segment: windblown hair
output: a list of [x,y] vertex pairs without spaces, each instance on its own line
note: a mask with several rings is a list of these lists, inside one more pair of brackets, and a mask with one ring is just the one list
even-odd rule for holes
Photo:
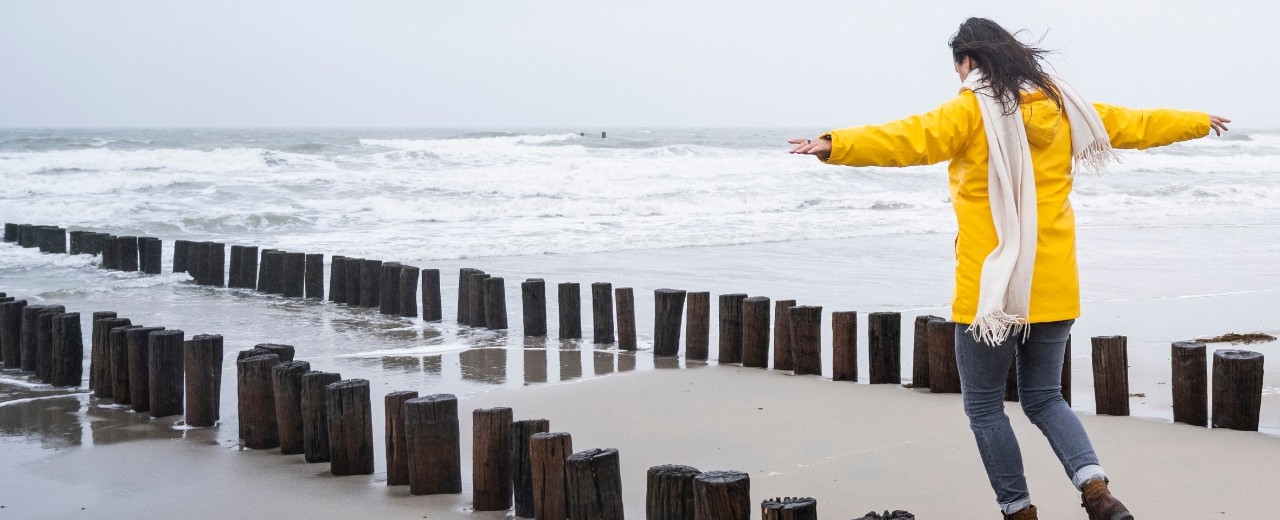
[[1006,115],[1012,114],[1018,110],[1021,91],[1024,85],[1032,85],[1044,92],[1057,106],[1062,107],[1062,99],[1052,80],[1042,68],[1041,59],[1050,51],[1019,41],[1017,37],[990,19],[971,17],[964,21],[949,42],[955,63],[960,63],[966,56],[972,60],[976,68],[980,69],[995,98],[1000,102]]

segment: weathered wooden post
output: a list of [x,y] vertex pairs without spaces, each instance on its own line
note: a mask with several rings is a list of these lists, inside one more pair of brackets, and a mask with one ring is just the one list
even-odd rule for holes
[[417,289],[419,278],[420,270],[417,266],[402,266],[400,274],[399,289],[399,301],[400,316],[413,318],[418,316]]
[[304,294],[305,298],[323,300],[324,292],[324,254],[304,254],[305,283]]
[[472,309],[470,301],[471,299],[471,289],[470,287],[471,275],[481,273],[481,270],[473,268],[461,268],[459,271],[458,296],[457,317],[457,323],[463,325],[471,325],[472,321],[471,315]]
[[98,238],[98,243],[100,244],[102,253],[100,268],[108,270],[119,270],[119,251],[117,245],[117,238],[113,235],[107,235]]
[[235,288],[239,288],[243,287],[245,277],[243,273],[244,266],[243,259],[245,252],[245,246],[235,245],[231,245],[229,249],[228,282],[228,287]]
[[437,394],[408,400],[404,403],[410,492],[414,495],[449,494],[461,492],[461,459],[457,401],[456,396],[449,394]]
[[116,246],[118,254],[118,270],[129,272],[133,272],[138,271],[138,245],[136,236],[119,236],[116,241]]
[[309,463],[328,462],[330,458],[326,389],[327,385],[341,380],[341,374],[319,371],[311,371],[302,376],[302,405],[304,449],[304,460]]
[[1171,351],[1172,369],[1171,386],[1173,413],[1173,421],[1203,427],[1208,425],[1208,390],[1206,347],[1203,343],[1188,341],[1172,342]]
[[469,320],[468,325],[474,327],[485,327],[487,324],[487,307],[485,299],[485,281],[492,276],[481,271],[470,274],[470,279],[467,284],[468,296],[468,304],[470,307],[467,312],[467,316]]
[[183,401],[184,393],[183,350],[184,331],[180,330],[163,330],[151,332],[148,336],[149,340],[149,367],[150,415],[156,418],[182,414],[184,410]]
[[791,341],[793,356],[793,375],[821,375],[821,336],[822,306],[795,306],[790,308]]
[[284,252],[282,262],[282,281],[281,294],[286,297],[301,298],[305,296],[306,272],[306,254],[298,252]]
[[532,458],[530,450],[530,439],[535,434],[549,432],[549,421],[545,419],[518,420],[512,424],[510,457],[512,472],[515,516],[525,518],[533,518],[535,513],[534,502],[533,469]]
[[857,313],[853,311],[838,311],[832,313],[833,353],[833,381],[857,381],[858,377],[857,358]]
[[335,303],[345,303],[346,299],[345,288],[345,265],[346,257],[336,255],[331,258],[329,297],[329,301]]
[[173,260],[173,273],[187,272],[188,266],[189,251],[191,242],[187,240],[174,240]]
[[734,363],[742,363],[742,301],[749,295],[738,293],[736,294],[725,294],[719,296],[719,323],[718,360],[719,364]]
[[504,511],[512,507],[513,462],[511,458],[513,423],[513,413],[511,408],[500,407],[485,409],[477,409],[473,411],[473,510],[478,511]]
[[868,315],[868,343],[870,380],[870,384],[900,384],[901,380],[900,355],[901,349],[901,314],[896,312],[873,312]]
[[207,245],[208,263],[208,284],[217,287],[226,287],[226,247],[224,243],[212,242]]
[[559,339],[578,339],[582,337],[581,318],[581,300],[580,287],[578,283],[567,282],[558,284],[559,318]]
[[346,298],[345,303],[349,305],[356,306],[360,305],[361,297],[361,272],[363,269],[364,259],[356,258],[348,258],[343,262],[345,287],[344,292]]
[[567,505],[565,464],[568,457],[573,452],[571,434],[563,432],[535,433],[530,439],[530,447],[533,469],[534,505],[534,518],[540,520],[556,520],[567,518],[568,509]]
[[95,312],[93,327],[91,334],[91,371],[90,378],[94,397],[101,398],[111,398],[113,393],[113,370],[111,364],[109,336],[109,331],[114,328],[132,325],[128,318],[115,318],[115,312]]
[[[127,374],[127,390],[129,394],[127,400],[135,412],[150,412],[150,333],[165,329],[161,327],[125,327],[125,334]],[[122,389],[117,386],[112,389],[113,394]],[[107,314],[114,316],[114,313],[102,313]],[[99,326],[95,319],[95,327]],[[117,370],[118,366],[111,369]]]
[[66,312],[65,307],[58,305],[50,305],[37,316],[37,363],[35,371],[38,379],[44,383],[51,383],[53,370],[53,352],[54,348],[53,317]]
[[742,339],[741,362],[744,367],[767,368],[769,359],[770,313],[770,301],[768,297],[755,296],[741,300],[741,310]]
[[400,291],[400,273],[403,265],[398,262],[385,262],[380,266],[379,277],[379,296],[377,304],[380,314],[387,315],[399,315]]
[[593,344],[611,344],[615,342],[612,284],[605,282],[595,282],[591,284],[593,324]]
[[47,309],[47,305],[28,305],[23,310],[21,334],[21,370],[25,372],[37,372],[38,356],[38,316]]
[[268,294],[283,294],[285,290],[285,252],[272,249],[262,251],[261,270],[259,277],[257,291]]
[[47,243],[48,253],[63,254],[67,254],[67,230],[60,227],[50,227],[47,232],[48,236]]
[[547,333],[546,302],[545,280],[538,278],[531,278],[521,283],[524,332],[525,337],[545,337]]
[[913,349],[912,388],[930,388],[930,356],[927,324],[931,321],[942,320],[942,318],[931,315],[922,315],[916,317],[914,322]]
[[1213,352],[1213,362],[1212,427],[1247,431],[1257,431],[1259,426],[1264,372],[1264,357],[1261,353],[1241,350],[1224,349]]
[[9,243],[17,242],[18,238],[18,224],[14,223],[5,223],[3,241]]
[[946,320],[929,320],[925,326],[930,358],[929,365],[930,393],[960,393],[961,389],[955,352],[955,340],[957,323]]
[[1127,338],[1123,336],[1101,336],[1092,338],[1092,354],[1096,410],[1097,415],[1107,415],[1128,416],[1130,412],[1129,405],[1129,391],[1127,367]]
[[7,369],[21,369],[21,353],[22,321],[23,309],[28,305],[24,299],[16,301],[0,303],[0,358]]
[[280,362],[280,357],[274,354],[257,354],[243,357],[237,360],[237,383],[240,432],[245,447],[253,449],[269,449],[279,446],[279,441],[272,378],[272,368]]
[[145,274],[161,274],[162,270],[162,243],[160,239],[155,237],[141,237],[139,240],[142,247],[142,269]]
[[812,498],[790,497],[763,500],[761,504],[762,512],[762,520],[817,520],[816,500]]
[[254,290],[258,287],[259,261],[259,251],[257,246],[242,246],[241,255],[239,259],[239,269],[240,275],[238,283],[235,287]]
[[223,354],[223,337],[219,335],[200,334],[194,336],[184,344],[184,366],[186,382],[186,425],[194,427],[212,427],[220,420],[220,402]]
[[419,397],[418,391],[394,391],[384,396],[384,407],[385,423],[384,430],[388,486],[409,485],[409,463],[404,402]]
[[616,308],[618,335],[618,346],[620,350],[633,351],[637,350],[637,336],[633,288],[616,288],[614,292],[616,303]]
[[74,255],[80,254],[85,252],[85,235],[86,231],[78,230],[73,230],[68,232],[69,240],[69,254]]
[[[679,351],[681,322],[686,291],[674,289],[658,289],[654,291],[655,301],[654,356],[678,357]],[[687,353],[690,359],[694,359],[692,354]]]
[[774,330],[773,339],[774,343],[773,360],[773,369],[778,370],[793,370],[793,361],[794,355],[792,349],[791,339],[790,308],[796,306],[796,300],[779,300],[775,302],[774,315]]
[[505,291],[505,280],[500,277],[488,277],[483,280],[485,309],[486,327],[490,329],[499,330],[507,329],[508,324]]
[[330,472],[336,476],[372,474],[374,470],[374,447],[372,431],[372,416],[368,381],[363,379],[350,379],[329,384],[326,389],[327,412],[329,421],[330,463]]
[[[701,474],[694,478],[694,497],[695,519],[700,520],[749,520],[751,513],[749,475],[738,471],[709,471]],[[793,310],[792,318],[796,316]]]
[[54,316],[53,321],[54,343],[53,358],[52,385],[56,387],[78,387],[82,379],[84,350],[79,313],[64,313]]
[[424,321],[433,322],[442,321],[442,305],[440,281],[440,273],[438,269],[424,269],[421,271],[422,279],[422,316]]
[[194,283],[198,285],[209,285],[211,267],[210,266],[209,250],[210,242],[200,241],[191,243],[188,249],[188,272],[191,276]]
[[702,473],[695,468],[681,465],[661,465],[650,467],[647,472],[646,503],[646,520],[694,520],[694,479]]
[[379,306],[381,295],[381,282],[380,284],[382,260],[374,260],[366,259],[361,262],[360,273],[360,306],[370,308],[374,308]]
[[277,364],[272,369],[272,380],[278,437],[281,454],[300,454],[304,453],[303,422],[301,405],[302,397],[302,376],[311,369],[309,362],[296,360]]
[[112,398],[116,404],[131,405],[131,381],[128,354],[128,334],[135,330],[147,328],[151,329],[147,334],[164,328],[133,326],[113,328],[108,333],[108,347],[109,365],[112,371],[109,375],[112,386]]
[[576,453],[567,457],[565,464],[568,515],[570,520],[623,520],[624,514],[618,450],[611,448],[606,449],[592,449]]

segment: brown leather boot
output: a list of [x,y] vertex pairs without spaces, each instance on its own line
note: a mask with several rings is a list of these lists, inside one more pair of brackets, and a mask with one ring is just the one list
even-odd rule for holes
[[1038,520],[1036,506],[1032,505],[1028,507],[1018,511],[1011,515],[1005,515],[1004,520]]
[[1085,485],[1082,494],[1082,506],[1086,509],[1090,520],[1134,520],[1133,516],[1122,503],[1111,494],[1105,481],[1101,480],[1095,480]]

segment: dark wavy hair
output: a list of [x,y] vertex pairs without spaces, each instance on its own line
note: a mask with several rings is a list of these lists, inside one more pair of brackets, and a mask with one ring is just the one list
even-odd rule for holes
[[1031,84],[1043,91],[1056,105],[1062,107],[1062,99],[1051,79],[1042,69],[1041,60],[1050,51],[1019,41],[1017,37],[990,19],[971,17],[964,21],[949,42],[955,63],[960,63],[966,57],[970,58],[976,67],[981,70],[995,97],[1002,105],[1005,115],[1018,111],[1021,89],[1024,84]]

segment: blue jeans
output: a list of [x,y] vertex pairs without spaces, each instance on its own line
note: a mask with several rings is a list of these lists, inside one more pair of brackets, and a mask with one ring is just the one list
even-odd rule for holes
[[1019,446],[1004,409],[1005,386],[1010,364],[1016,358],[1019,399],[1024,413],[1042,432],[1078,489],[1091,480],[1106,479],[1085,430],[1061,394],[1061,375],[1066,345],[1074,320],[1031,324],[1027,335],[1015,334],[996,348],[983,344],[966,331],[970,325],[958,323],[956,331],[956,353],[965,410],[991,485],[1005,514],[1011,514],[1031,504]]

